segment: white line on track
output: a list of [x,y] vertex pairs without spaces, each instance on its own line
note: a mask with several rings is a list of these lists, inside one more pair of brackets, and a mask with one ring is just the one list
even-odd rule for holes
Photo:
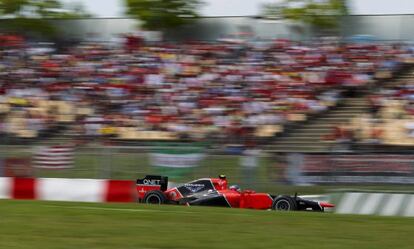
[[[186,214],[192,214],[197,215],[201,214],[199,212],[181,211],[174,211],[166,210],[152,209],[154,210],[146,209],[137,209],[117,208],[96,207],[86,206],[70,206],[50,205],[42,205],[45,207],[61,208],[70,209],[75,209],[94,210],[113,211],[134,212],[146,212],[151,213],[158,212],[165,213]],[[223,215],[244,216],[251,216],[251,214],[245,213],[225,213],[220,212],[215,214]]]
[[98,207],[84,206],[69,206],[51,205],[44,205],[42,206],[48,207],[61,208],[72,209],[76,209],[95,210],[114,211],[134,212],[157,212],[174,213],[193,214],[195,214],[195,212],[179,211],[160,210],[158,209],[151,210],[143,209],[137,209],[117,208]]

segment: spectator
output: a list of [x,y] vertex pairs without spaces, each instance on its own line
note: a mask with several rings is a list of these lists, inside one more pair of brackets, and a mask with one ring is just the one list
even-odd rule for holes
[[246,147],[242,154],[241,161],[240,163],[242,168],[243,174],[244,184],[249,187],[254,189],[255,185],[257,181],[257,169],[259,165],[260,151],[254,144],[250,142],[251,143],[247,143]]
[[[218,137],[225,141],[229,139],[240,141],[252,136],[264,126],[281,126],[315,113],[322,113],[339,101],[343,87],[358,87],[370,82],[370,77],[378,69],[396,70],[401,60],[411,56],[412,52],[403,46],[339,45],[334,43],[329,46],[325,43],[307,45],[290,42],[276,42],[259,50],[247,44],[211,43],[168,44],[146,45],[137,37],[130,35],[124,47],[118,47],[90,42],[71,47],[63,54],[53,49],[41,49],[23,56],[24,46],[0,47],[0,95],[6,111],[5,125],[13,120],[19,111],[23,119],[31,119],[24,124],[33,124],[36,130],[40,132],[56,127],[61,123],[72,124],[80,135],[106,136],[108,132],[114,137],[136,138],[137,131],[157,131],[191,139],[208,139]],[[84,120],[84,129],[77,127],[74,120]],[[410,96],[412,88],[399,93],[403,96]],[[24,40],[13,39],[20,45]],[[32,115],[34,109],[38,114]]]

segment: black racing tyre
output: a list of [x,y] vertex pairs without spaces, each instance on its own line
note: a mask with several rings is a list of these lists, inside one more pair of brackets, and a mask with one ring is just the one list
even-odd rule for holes
[[163,192],[159,190],[152,190],[154,191],[150,191],[145,194],[143,199],[142,200],[143,203],[149,204],[153,204],[157,205],[164,204],[167,202],[167,198]]
[[275,198],[273,202],[272,207],[273,210],[286,211],[292,211],[297,210],[297,205],[296,201],[293,197],[287,196],[279,196]]

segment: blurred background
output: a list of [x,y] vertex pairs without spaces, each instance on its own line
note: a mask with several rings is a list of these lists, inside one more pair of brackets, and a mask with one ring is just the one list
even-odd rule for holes
[[299,191],[303,193],[321,193],[331,188],[347,187],[414,190],[414,97],[414,48],[413,44],[414,4],[407,1],[346,1],[338,0],[290,1],[138,0],[114,1],[0,0],[0,176],[133,179],[148,174],[165,174],[175,181],[226,174],[231,182],[262,191]]

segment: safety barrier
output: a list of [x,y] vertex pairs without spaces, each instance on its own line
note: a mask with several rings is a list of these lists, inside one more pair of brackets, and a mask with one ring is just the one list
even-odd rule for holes
[[53,178],[20,178],[0,177],[0,199],[17,199],[38,200],[61,201],[88,202],[132,202],[136,201],[136,193],[134,181],[118,180],[77,179]]
[[401,193],[379,192],[359,192],[356,191],[352,192],[346,192],[334,194],[332,195],[331,200],[336,204],[335,213],[344,214],[375,215],[386,216],[399,216],[414,217],[414,193]]
[[[86,179],[46,178],[22,178],[0,177],[0,199],[14,199],[37,200],[60,201],[89,202],[135,202],[137,198],[134,181],[122,180]],[[305,198],[321,201],[328,200],[336,204],[335,213],[344,214],[376,215],[387,216],[399,216],[414,217],[414,193],[367,192],[352,191],[348,192],[341,192],[329,195],[302,196]]]

